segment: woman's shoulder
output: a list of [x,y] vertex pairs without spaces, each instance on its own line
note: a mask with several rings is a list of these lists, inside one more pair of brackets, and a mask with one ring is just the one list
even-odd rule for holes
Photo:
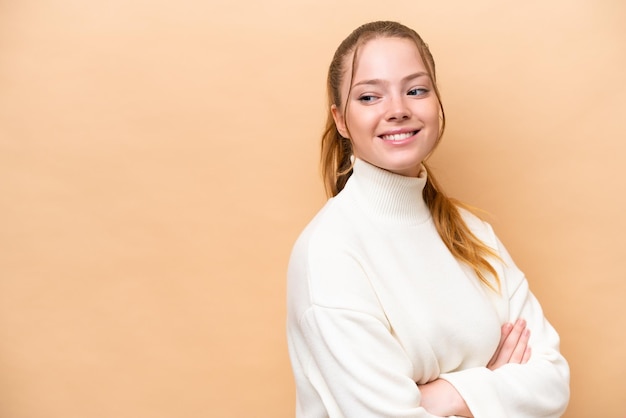
[[301,232],[297,239],[293,249],[293,253],[299,253],[302,255],[313,252],[318,254],[330,251],[331,247],[335,251],[338,247],[347,245],[352,239],[352,235],[351,231],[355,231],[354,220],[346,211],[340,201],[336,198],[331,198],[326,203],[308,223]]
[[372,289],[362,268],[363,253],[362,246],[367,234],[363,234],[358,221],[350,217],[349,211],[343,210],[337,202],[331,199],[315,216],[304,229],[296,240],[291,253],[288,268],[288,282],[290,305],[299,318],[306,308],[313,305],[322,307],[346,309],[370,312],[376,304],[376,297],[371,295]]

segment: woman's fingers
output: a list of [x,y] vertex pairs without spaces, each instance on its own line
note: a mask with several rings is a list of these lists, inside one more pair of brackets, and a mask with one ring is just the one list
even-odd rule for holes
[[498,362],[500,352],[504,343],[511,332],[514,326],[510,323],[505,323],[501,328],[501,338],[498,345],[496,350],[493,355],[488,364],[487,367],[493,370],[500,366],[498,365],[495,364]]
[[487,366],[489,369],[494,370],[503,365],[509,363],[525,363],[530,357],[530,350],[528,346],[528,342],[530,337],[530,330],[526,329],[526,321],[519,319],[513,325],[509,324],[505,324],[501,329],[501,340],[493,356]]
[[[526,327],[526,322],[522,319],[518,319],[515,323],[512,330],[504,342],[500,351],[499,357],[505,362],[503,363],[509,363],[517,347],[521,337]],[[525,344],[523,348],[525,350]]]
[[528,345],[525,351],[522,359],[521,364],[523,364],[527,363],[530,358],[531,354],[531,347],[529,346]]
[[496,353],[499,353],[502,347],[513,329],[513,324],[509,323],[505,323],[501,328],[501,337]]
[[510,358],[509,363],[522,363],[523,358],[525,353],[528,346],[528,342],[530,337],[530,329],[525,328],[522,332]]

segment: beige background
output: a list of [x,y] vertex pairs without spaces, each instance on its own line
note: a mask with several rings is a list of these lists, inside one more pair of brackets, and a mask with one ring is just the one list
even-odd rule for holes
[[432,163],[451,194],[491,212],[490,220],[531,282],[549,318],[562,334],[562,348],[572,367],[572,399],[566,417],[623,417],[626,412],[624,392],[626,338],[624,332],[626,284],[624,155],[626,151],[626,47],[626,3],[620,0],[478,1],[332,1],[328,0],[154,1],[0,0],[0,416],[5,418],[164,417],[293,417],[294,391],[284,335],[286,263],[293,240],[325,200],[317,167],[319,135],[324,117],[324,74],[335,47],[357,24],[376,19],[397,19],[419,30],[436,56],[450,128]]

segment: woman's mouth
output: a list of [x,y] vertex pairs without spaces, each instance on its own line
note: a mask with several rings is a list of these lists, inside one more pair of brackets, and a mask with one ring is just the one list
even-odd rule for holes
[[383,135],[379,136],[382,140],[395,142],[404,140],[411,137],[412,136],[416,135],[419,131],[417,130],[415,131],[411,131],[402,133]]

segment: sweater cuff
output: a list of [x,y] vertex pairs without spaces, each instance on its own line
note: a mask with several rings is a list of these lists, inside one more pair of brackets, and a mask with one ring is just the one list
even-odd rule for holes
[[488,382],[493,378],[492,374],[493,372],[485,367],[477,367],[455,372],[441,374],[439,377],[451,383],[459,393],[466,403],[473,416],[484,418],[500,418],[508,415],[504,408],[498,392],[494,387],[494,385],[481,383]]

